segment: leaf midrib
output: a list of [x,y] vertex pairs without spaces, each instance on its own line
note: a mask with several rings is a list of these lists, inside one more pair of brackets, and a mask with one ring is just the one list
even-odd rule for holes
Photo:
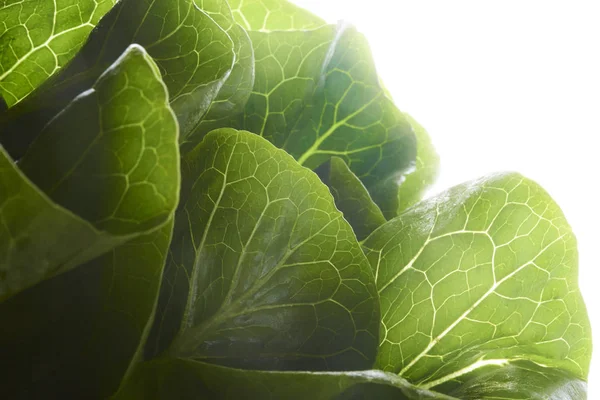
[[[231,151],[223,175],[223,184],[215,205],[212,210],[203,233],[201,241],[198,248],[194,248],[196,255],[190,279],[190,286],[191,290],[188,296],[179,331],[184,331],[186,327],[191,327],[193,320],[194,304],[196,300],[197,286],[195,283],[198,279],[199,269],[199,260],[200,252],[197,250],[203,248],[207,238],[215,215],[224,194],[227,183],[227,176],[231,162],[233,158],[234,151]],[[195,186],[198,181],[197,179],[193,186]],[[191,230],[190,233],[193,238]]]

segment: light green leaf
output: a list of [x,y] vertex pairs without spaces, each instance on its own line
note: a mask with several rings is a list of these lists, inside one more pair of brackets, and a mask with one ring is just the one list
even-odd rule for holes
[[4,152],[0,152],[0,282],[0,301],[40,281],[64,272],[132,238],[159,228],[172,216],[178,202],[179,190],[179,156],[177,142],[177,123],[168,103],[168,95],[153,62],[141,47],[133,45],[105,72],[91,88],[80,95],[49,124],[17,166]]
[[234,45],[229,35],[217,24],[213,18],[199,8],[193,0],[158,0],[154,1],[122,0],[104,17],[73,61],[57,75],[40,87],[38,91],[0,117],[0,141],[14,158],[20,158],[35,135],[39,133],[44,125],[75,96],[85,89],[133,42],[144,47],[157,64],[170,96],[170,104],[177,116],[182,140],[199,124],[230,74],[235,60]]
[[377,228],[385,223],[386,221],[381,211],[373,201],[365,187],[356,176],[351,171],[343,160],[337,157],[332,157],[330,161],[319,168],[317,172],[323,181],[330,189],[335,201],[336,207],[343,213],[345,218],[351,225],[359,241],[364,239]]
[[0,351],[10,362],[10,367],[3,370],[3,397],[9,399],[104,399],[116,391],[121,381],[141,354],[141,348],[150,329],[158,295],[165,259],[174,225],[170,221],[159,230],[126,243],[76,269],[44,282],[23,292],[0,305],[0,320],[4,322],[0,334]]
[[170,251],[154,332],[151,336],[149,354],[156,354],[167,348],[166,354],[247,368],[337,370],[370,368],[375,359],[379,320],[379,308],[370,267],[361,250],[350,227],[335,208],[330,193],[314,173],[301,167],[288,155],[257,135],[232,129],[221,129],[208,134],[200,145],[184,156],[182,198],[176,217],[174,236]]
[[473,377],[465,376],[461,377],[460,382],[445,384],[443,390],[447,391],[458,398],[467,400],[490,399],[549,400],[582,400],[587,398],[587,384],[581,380],[564,371],[543,367],[527,361],[517,361],[506,366],[490,369],[481,374],[475,373]]
[[286,0],[229,0],[235,19],[241,26],[250,31],[259,31],[263,32],[287,30],[305,30],[317,28],[325,24],[324,20],[301,8]]
[[0,0],[0,97],[4,98],[9,107],[20,101],[47,79],[67,64],[82,46],[89,34],[104,14],[110,10],[117,0]]
[[273,32],[269,33],[251,32],[256,61],[256,76],[253,92],[247,104],[242,127],[266,138],[292,155],[304,166],[315,169],[333,156],[341,157],[361,180],[386,217],[395,217],[398,207],[398,185],[406,172],[414,165],[416,154],[415,138],[409,123],[381,88],[366,39],[354,29],[344,26],[326,26],[312,31]]
[[421,386],[433,388],[471,373],[484,374],[490,369],[526,360],[551,368],[561,369],[583,380],[587,375],[591,349],[590,328],[586,310],[577,285],[577,257],[576,240],[562,212],[547,193],[535,183],[516,174],[498,174],[461,185],[412,207],[374,232],[363,244],[375,273],[382,310],[382,321],[377,365],[387,371],[392,371]]
[[364,399],[393,400],[431,399],[448,400],[456,399],[430,391],[418,388],[394,374],[373,370],[345,372],[310,372],[258,371],[235,369],[189,360],[176,359],[161,359],[147,363],[141,364],[115,400],[124,399],[201,399],[221,400],[232,399],[265,400],[269,399],[304,400],[353,400]]
[[405,116],[411,125],[415,133],[417,145],[417,150],[416,163],[413,171],[407,175],[405,180],[401,184],[398,192],[399,202],[398,213],[421,200],[428,187],[434,183],[437,177],[440,161],[439,157],[434,148],[431,139],[425,129],[411,116],[405,113]]
[[398,208],[397,199],[398,184],[416,158],[415,138],[410,125],[379,85],[379,81],[366,39],[353,28],[342,28],[332,56],[324,71],[323,82],[317,89],[283,147],[298,160],[300,164],[310,168],[315,168],[334,155],[344,159],[352,171],[359,177],[387,218],[395,216]]

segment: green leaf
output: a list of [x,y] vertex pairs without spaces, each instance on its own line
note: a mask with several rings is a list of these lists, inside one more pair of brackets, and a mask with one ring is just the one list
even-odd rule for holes
[[133,42],[144,47],[157,64],[170,96],[170,104],[178,119],[182,141],[199,124],[230,74],[235,60],[234,45],[229,35],[217,24],[213,18],[199,8],[193,0],[158,0],[154,1],[122,0],[106,15],[89,37],[87,42],[71,63],[52,79],[48,81],[34,94],[8,111],[0,120],[0,141],[14,158],[20,158],[32,140],[49,120],[74,97],[90,86],[105,69]]
[[415,387],[405,380],[393,374],[374,370],[346,372],[308,372],[258,371],[235,369],[189,360],[177,359],[161,359],[147,363],[141,364],[115,399],[168,399],[172,398],[183,399],[242,399],[255,400],[272,399],[303,400],[307,399],[320,400],[378,399],[384,400],[438,399],[444,400],[453,398],[433,392]]
[[471,373],[484,374],[491,369],[526,360],[551,368],[561,369],[581,379],[587,376],[591,350],[590,328],[586,310],[577,285],[577,257],[576,240],[562,212],[547,193],[532,181],[513,173],[494,175],[461,185],[412,207],[374,232],[363,244],[375,273],[382,310],[378,366],[387,371],[392,371],[423,387],[433,388]]
[[334,156],[341,157],[361,180],[386,217],[395,217],[398,207],[398,183],[414,164],[416,156],[415,138],[409,123],[381,88],[366,39],[353,28],[342,26],[326,26],[316,30],[265,33],[251,32],[256,61],[256,76],[253,92],[247,104],[242,127],[266,138],[292,155],[304,166],[314,169]]
[[250,38],[245,30],[236,23],[226,1],[222,0],[196,0],[196,4],[219,24],[222,29],[226,31],[234,43],[235,63],[229,76],[197,127],[188,137],[185,144],[188,149],[193,148],[201,139],[204,135],[212,130],[223,127],[229,127],[235,124],[233,119],[242,112],[251,93],[254,82],[254,54]]
[[[110,238],[98,232],[88,223],[55,204],[36,188],[18,169],[14,163],[6,154],[0,147],[0,215],[2,223],[0,227],[0,302],[22,290],[54,275],[72,268],[78,264],[78,258],[87,259],[95,255],[110,248]],[[43,263],[37,262],[44,259]]]
[[149,354],[156,354],[165,349],[168,355],[249,368],[282,369],[344,370],[369,368],[375,360],[380,312],[371,269],[358,244],[351,228],[336,209],[328,189],[313,172],[301,167],[288,155],[257,135],[232,129],[222,129],[209,133],[200,145],[184,156],[182,198],[176,217],[174,236],[170,251],[154,332],[151,336]]
[[300,164],[310,168],[315,168],[334,155],[344,159],[352,171],[359,177],[387,218],[396,216],[398,183],[416,158],[415,138],[410,125],[381,88],[366,39],[353,28],[342,28],[332,56],[324,71],[323,84],[318,87],[283,147],[298,160]]
[[324,20],[301,8],[286,0],[228,0],[234,15],[237,22],[247,30],[252,31],[259,31],[263,32],[287,30],[305,30],[317,28],[325,24]]
[[45,398],[50,399],[103,399],[115,392],[124,376],[141,354],[141,348],[150,329],[158,295],[164,264],[173,226],[172,221],[153,233],[139,237],[74,270],[44,282],[23,292],[0,305],[0,319],[3,327],[0,331],[0,353],[10,361],[10,367],[3,370],[3,397],[13,399]]
[[137,236],[160,228],[173,214],[179,198],[179,156],[177,142],[177,123],[168,103],[168,96],[155,65],[143,48],[133,45],[103,74],[93,86],[75,99],[49,124],[17,166],[4,152],[0,151],[0,285],[0,301],[40,281],[64,272]]
[[1,0],[0,8],[0,96],[4,98],[8,106],[12,106],[20,101],[47,79],[53,75],[68,63],[82,46],[89,34],[101,18],[115,4],[116,0]]
[[345,219],[350,223],[359,241],[364,239],[377,228],[385,223],[386,221],[381,211],[371,198],[367,190],[357,177],[351,171],[343,160],[337,157],[332,157],[328,163],[319,168],[318,173],[324,183],[329,186],[331,192],[334,198],[336,206],[344,215]]
[[568,373],[557,369],[545,368],[530,362],[518,361],[505,366],[496,368],[471,377],[463,377],[460,381],[445,385],[444,389],[458,398],[467,400],[474,399],[510,399],[533,400],[579,400],[587,398],[587,384]]
[[91,222],[98,228],[114,234],[128,234],[152,229],[167,221],[177,205],[179,184],[177,137],[177,123],[169,104],[167,92],[155,64],[142,47],[133,44],[116,63],[107,69],[91,89],[81,94],[50,122],[19,163],[19,167],[41,190],[59,204]]
[[405,116],[411,125],[415,133],[417,145],[417,151],[416,162],[414,170],[406,176],[406,178],[401,184],[398,192],[399,200],[398,213],[411,206],[421,200],[425,192],[435,181],[437,177],[440,161],[439,157],[434,148],[431,139],[424,128],[411,116],[405,113]]
[[339,27],[329,25],[313,31],[298,31],[265,33],[259,32],[250,32],[256,60],[255,71],[255,83],[244,113],[243,125],[245,129],[264,137],[279,147],[283,147],[290,134],[319,83],[323,78],[323,71],[335,48]]

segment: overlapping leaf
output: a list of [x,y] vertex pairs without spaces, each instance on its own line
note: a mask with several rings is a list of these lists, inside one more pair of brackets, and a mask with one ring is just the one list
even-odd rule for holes
[[116,0],[5,0],[0,3],[0,95],[10,107],[20,101],[47,79],[67,64],[82,46],[91,31],[102,17],[114,4]]
[[323,84],[319,86],[287,140],[284,148],[298,160],[300,164],[313,169],[334,155],[342,158],[368,189],[373,198],[388,218],[396,215],[398,184],[407,170],[414,163],[416,155],[415,138],[410,125],[381,88],[366,39],[353,28],[345,28],[340,34],[331,58],[324,71]]
[[229,6],[225,0],[195,0],[198,6],[218,23],[221,28],[230,36],[234,44],[235,62],[230,74],[214,100],[206,114],[187,139],[187,148],[192,148],[205,134],[214,129],[232,126],[232,122],[236,116],[242,112],[251,93],[254,82],[254,54],[251,41],[246,31],[235,22]]
[[335,208],[331,195],[315,174],[301,167],[288,155],[256,135],[231,129],[210,132],[197,148],[184,156],[182,200],[176,215],[175,229],[153,334],[150,339],[150,354],[156,354],[167,348],[163,354],[243,367],[291,370],[342,370],[368,368],[374,361],[379,320],[378,301],[375,295],[372,273],[350,227]]
[[359,178],[387,217],[395,216],[398,208],[397,189],[404,175],[413,166],[416,156],[415,138],[409,123],[381,88],[365,38],[354,29],[342,25],[337,27],[327,26],[310,31],[273,32],[269,33],[251,32],[256,61],[256,77],[253,92],[248,102],[242,124],[243,128],[261,135],[291,154],[303,165],[313,169],[335,156],[341,157]]
[[168,104],[168,96],[155,64],[141,47],[133,44],[98,80],[90,89],[79,96],[49,124],[17,166],[3,151],[0,155],[0,299],[4,299],[42,280],[64,272],[134,237],[158,229],[170,218],[177,204],[179,195],[179,156],[177,142],[177,122]]
[[329,163],[323,165],[317,172],[325,184],[327,184],[334,198],[336,206],[344,215],[345,219],[350,223],[359,241],[364,239],[377,228],[385,223],[386,221],[381,211],[373,201],[365,187],[356,176],[350,170],[343,160],[337,157],[332,157]]
[[14,158],[20,158],[33,138],[38,134],[49,119],[75,96],[85,89],[132,43],[143,45],[157,64],[170,96],[170,102],[179,122],[182,140],[199,124],[230,74],[235,60],[234,45],[229,35],[205,12],[192,0],[122,0],[104,17],[81,50],[71,63],[52,79],[41,86],[37,92],[8,111],[0,120],[0,141]]
[[141,355],[141,347],[150,329],[173,225],[169,223],[158,231],[132,240],[85,264],[76,269],[35,286],[0,304],[0,319],[4,321],[0,336],[0,351],[11,366],[3,370],[3,397],[13,399],[105,399],[117,390],[123,378]]
[[411,206],[421,200],[426,191],[435,181],[437,177],[440,161],[434,147],[428,134],[422,126],[412,117],[405,113],[405,116],[413,128],[416,137],[417,145],[417,155],[414,170],[407,174],[406,179],[401,184],[398,192],[399,200],[398,213]]
[[232,399],[345,400],[373,399],[384,400],[457,400],[454,398],[416,387],[394,374],[373,370],[346,372],[308,372],[258,371],[235,369],[188,360],[164,359],[142,364],[134,373],[123,391],[114,399],[165,399],[172,398],[183,399],[201,399],[221,400]]
[[[167,0],[121,0],[82,43],[115,0],[0,0],[0,99],[0,143],[0,212],[0,321],[0,352],[12,362],[2,394],[13,398],[116,398],[299,399],[583,399],[591,349],[589,322],[577,285],[577,256],[575,239],[560,209],[538,185],[515,174],[500,174],[459,186],[432,199],[417,203],[435,177],[439,161],[423,127],[397,109],[377,76],[365,37],[346,25],[333,26],[284,0]],[[178,143],[184,153],[181,203],[173,216],[180,195]]]
[[286,0],[228,0],[232,10],[236,21],[248,31],[258,31],[265,32],[269,31],[294,30],[305,30],[317,28],[325,24],[325,21],[318,17]]
[[449,382],[463,382],[494,368],[525,360],[550,368],[562,369],[576,378],[586,379],[590,357],[590,330],[586,312],[577,284],[577,254],[575,238],[560,209],[538,185],[516,174],[500,174],[456,187],[434,198],[418,204],[374,232],[363,244],[374,270],[382,307],[381,342],[377,365],[387,371],[392,371],[423,387],[434,388]]
[[457,398],[468,400],[489,399],[533,400],[578,400],[587,398],[587,384],[582,380],[563,370],[544,367],[528,361],[517,361],[510,364],[489,369],[480,374],[471,377],[460,383],[447,384],[440,388],[450,393]]

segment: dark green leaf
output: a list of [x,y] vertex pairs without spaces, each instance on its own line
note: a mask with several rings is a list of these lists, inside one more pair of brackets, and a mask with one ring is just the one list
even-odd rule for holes
[[5,299],[38,282],[69,269],[78,264],[78,258],[89,259],[88,253],[92,246],[92,256],[110,249],[110,244],[103,244],[108,248],[102,248],[103,242],[110,242],[109,238],[104,236],[88,223],[55,204],[36,188],[18,169],[12,160],[1,149],[0,154],[0,215],[2,222],[0,229],[0,301]]
[[186,140],[186,146],[189,150],[195,146],[207,132],[215,129],[235,125],[234,118],[242,112],[251,93],[254,82],[254,54],[250,38],[245,30],[235,22],[226,0],[196,0],[197,5],[217,22],[222,29],[226,31],[234,43],[235,63],[231,72],[203,119]]
[[295,157],[303,165],[314,170],[333,156],[342,157],[353,172],[358,176],[387,217],[395,216],[398,208],[398,186],[403,176],[414,164],[416,156],[416,145],[411,126],[382,89],[365,38],[354,29],[343,26],[326,26],[316,30],[262,33],[251,32],[256,61],[256,75],[254,89],[246,107],[243,128],[263,136]]
[[10,365],[2,371],[2,397],[8,399],[103,399],[116,391],[123,377],[141,355],[141,348],[149,332],[157,300],[164,264],[173,226],[171,221],[158,231],[135,239],[76,269],[44,282],[23,292],[0,305],[0,352]]
[[0,97],[4,98],[9,107],[23,99],[43,82],[62,68],[72,59],[83,44],[91,31],[102,17],[114,4],[116,0],[0,0]]
[[155,354],[166,348],[169,355],[251,368],[342,370],[370,368],[374,360],[377,344],[379,309],[371,270],[350,227],[335,208],[330,193],[314,173],[301,167],[288,155],[257,135],[231,129],[221,129],[208,134],[200,145],[184,157],[182,198],[176,217],[174,237],[170,252],[155,328],[150,343],[150,353]]
[[177,123],[168,103],[168,96],[154,63],[140,46],[132,45],[98,80],[91,88],[80,95],[49,124],[17,166],[4,152],[0,152],[0,301],[42,280],[64,272],[132,238],[159,228],[171,217],[178,202],[179,193],[179,159],[177,141]]
[[155,400],[176,398],[181,400],[202,399],[219,400],[223,399],[272,400],[284,399],[289,400],[356,400],[360,399],[395,400],[414,400],[429,399],[450,400],[454,398],[414,387],[410,383],[394,374],[374,370],[345,372],[306,372],[258,371],[234,369],[189,360],[175,359],[162,359],[140,365],[115,400],[136,399]]
[[343,213],[345,218],[351,225],[359,241],[364,239],[377,228],[385,223],[386,221],[379,207],[374,203],[365,187],[356,176],[351,171],[343,160],[337,157],[332,157],[330,161],[319,168],[318,173],[322,180],[330,189],[335,201],[336,207]]
[[235,60],[234,45],[228,34],[208,15],[191,0],[122,0],[106,15],[90,35],[89,39],[71,63],[52,79],[48,81],[24,101],[9,110],[0,120],[0,140],[10,154],[18,159],[47,122],[74,97],[89,87],[106,68],[132,43],[140,44],[147,50],[157,64],[170,96],[170,102],[179,122],[182,140],[199,124],[230,74]]
[[324,20],[301,8],[286,0],[229,0],[236,21],[246,29],[250,31],[259,31],[263,32],[280,30],[304,30],[317,28],[325,24]]
[[382,309],[381,341],[377,365],[384,370],[396,372],[410,381],[426,388],[438,386],[469,374],[484,374],[491,369],[527,360],[552,368],[562,369],[580,379],[586,379],[590,359],[591,341],[589,321],[577,284],[577,251],[575,238],[562,212],[547,193],[535,183],[516,174],[499,174],[461,185],[412,207],[374,232],[365,242],[364,246],[375,273]]
[[3,98],[0,97],[0,114],[4,112],[8,109],[8,107],[6,103]]
[[398,192],[399,202],[398,213],[421,200],[428,187],[434,183],[437,177],[440,161],[429,136],[423,127],[413,118],[405,112],[405,116],[411,125],[415,133],[417,144],[417,151],[416,164],[414,170],[406,176],[406,178],[401,184]]

